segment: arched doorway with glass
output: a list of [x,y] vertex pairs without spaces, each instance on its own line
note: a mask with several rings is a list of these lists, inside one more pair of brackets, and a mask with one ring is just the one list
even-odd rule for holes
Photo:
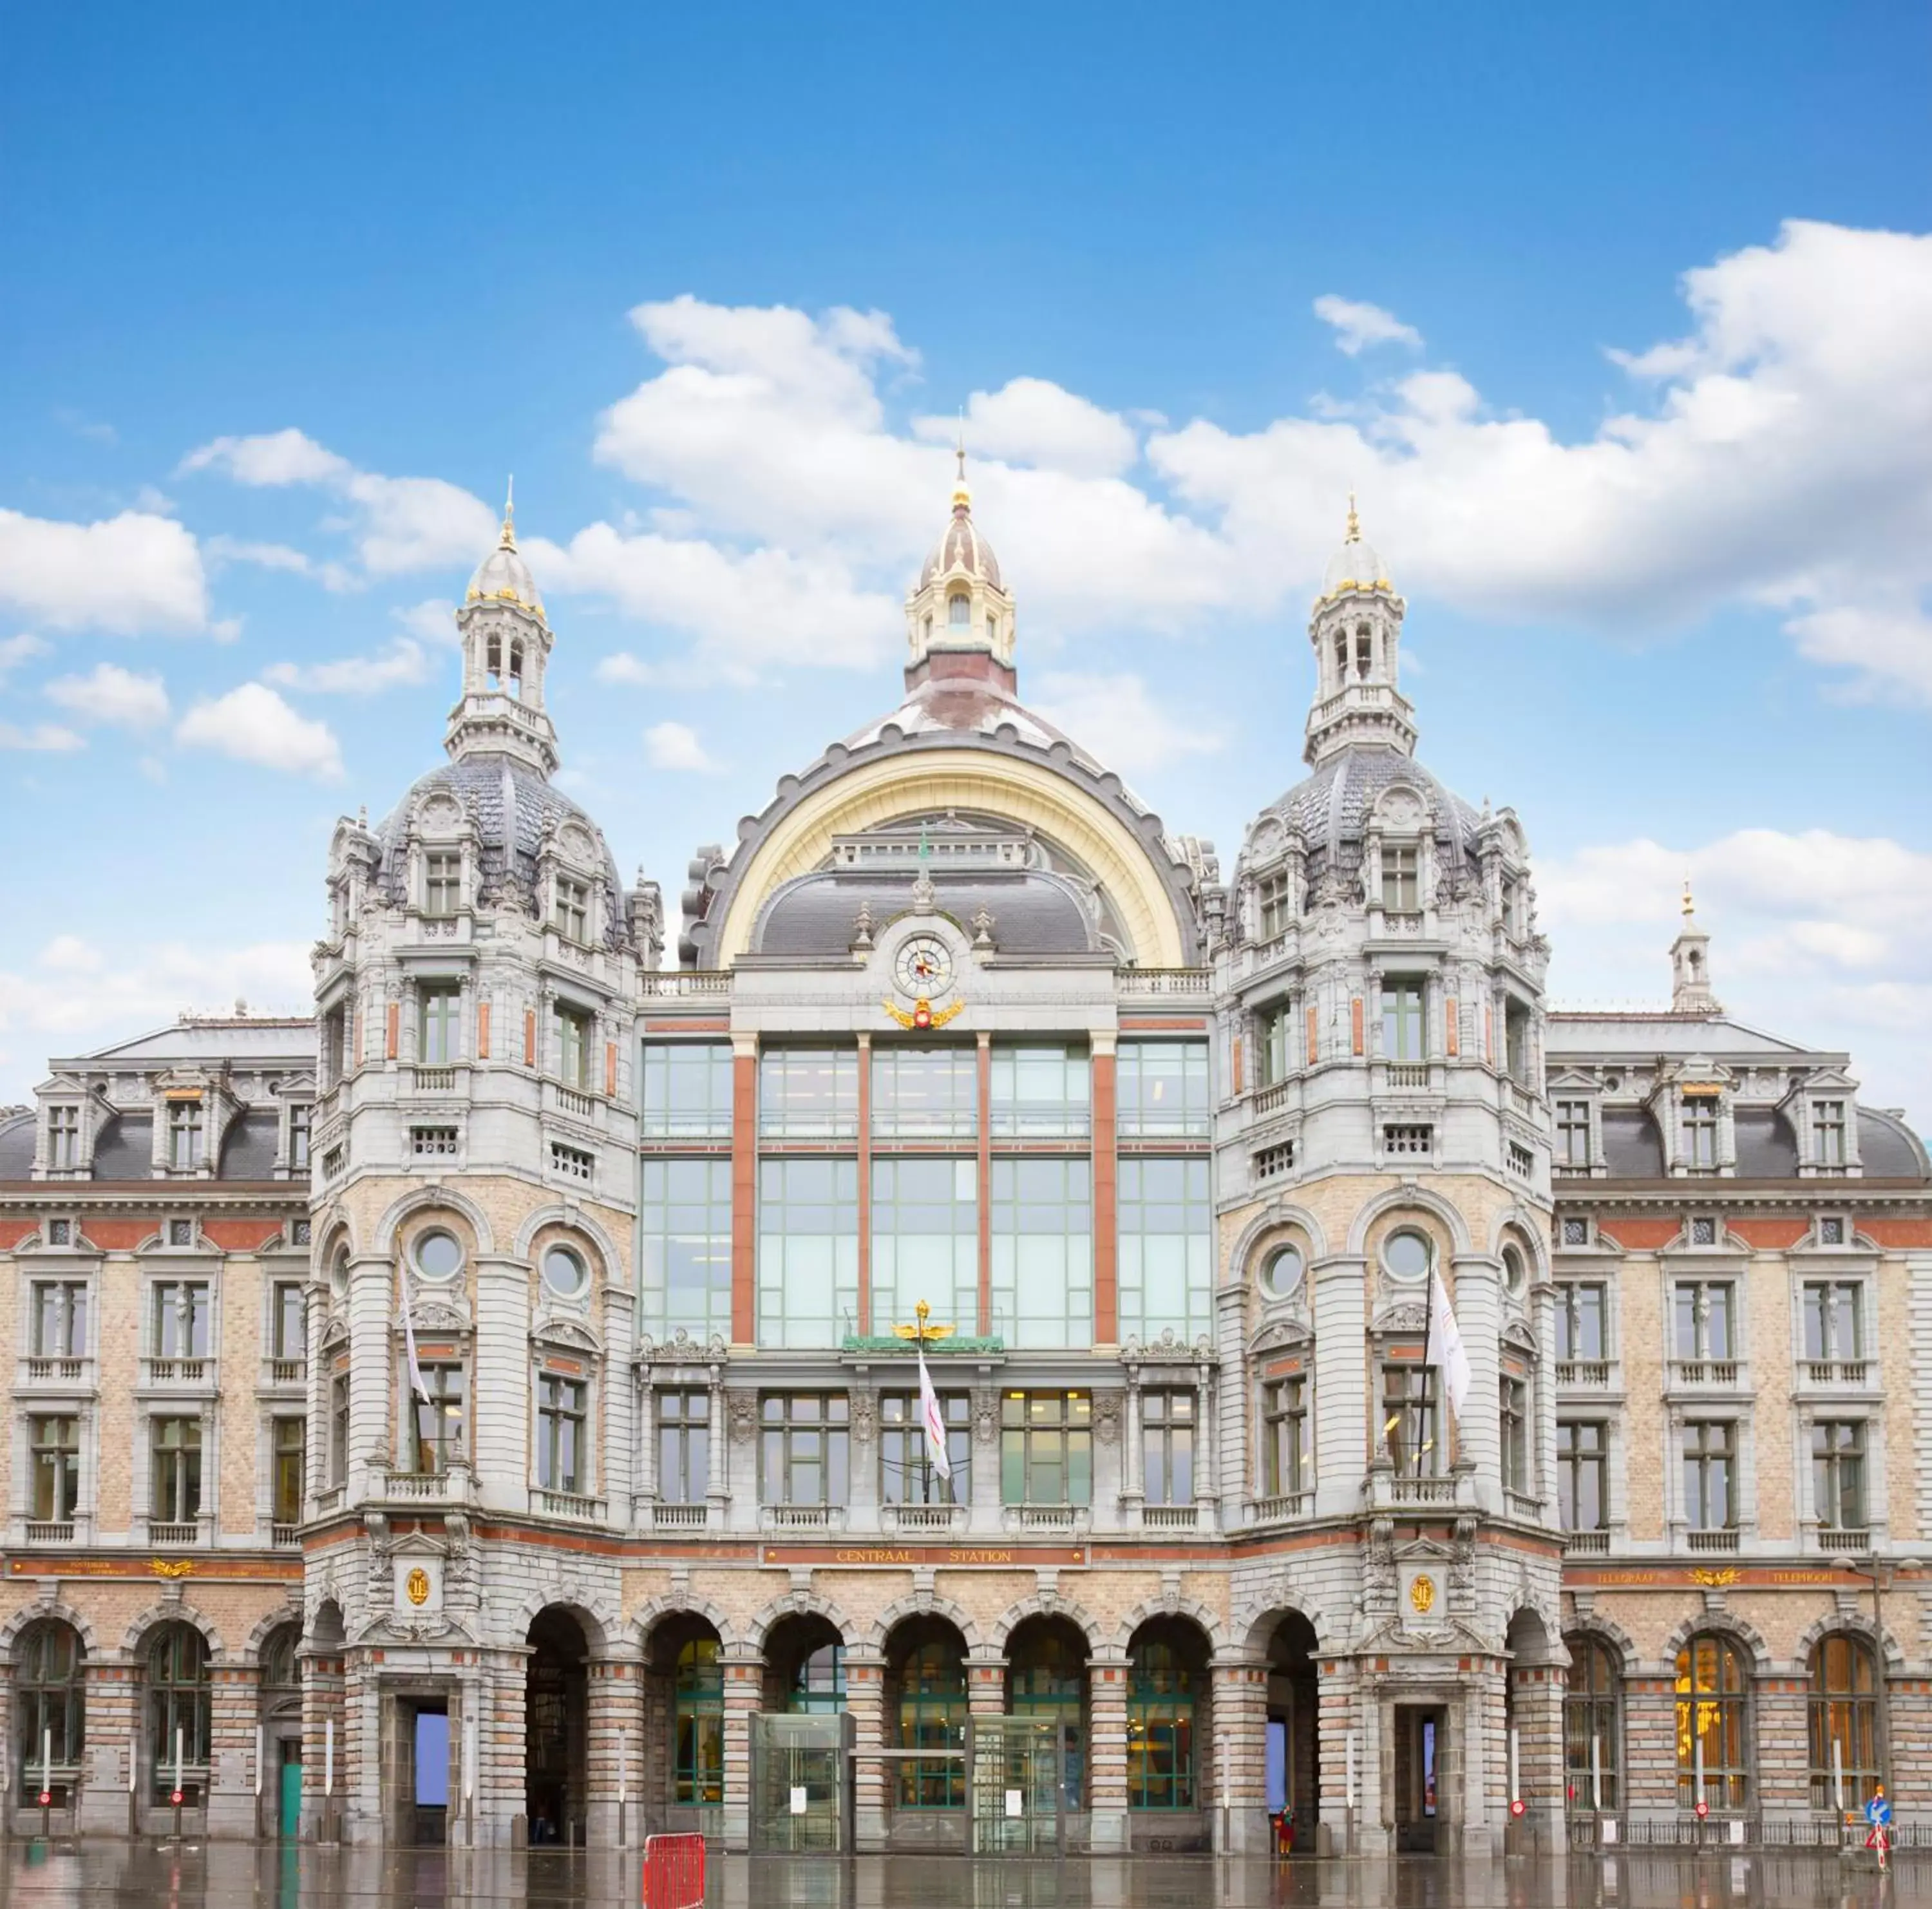
[[1291,1811],[1294,1847],[1310,1853],[1318,1848],[1320,1780],[1318,1684],[1315,1659],[1317,1643],[1315,1629],[1306,1615],[1291,1610],[1275,1625],[1267,1643],[1268,1687],[1264,1778],[1267,1806],[1271,1819]]
[[85,1732],[84,1646],[74,1627],[59,1619],[44,1618],[32,1622],[22,1631],[14,1649],[15,1803],[26,1828],[38,1827],[45,1807],[50,1826],[73,1827],[71,1814],[79,1784]]
[[170,1824],[178,1807],[183,1826],[204,1830],[211,1763],[212,1691],[207,1640],[198,1627],[183,1619],[158,1624],[148,1633],[139,1653],[145,1681],[146,1799],[151,1830],[159,1830]]
[[1619,1655],[1604,1638],[1592,1632],[1572,1633],[1565,1640],[1570,1658],[1564,1703],[1565,1804],[1570,1816],[1616,1815],[1622,1810],[1622,1667]]
[[967,1645],[958,1628],[943,1616],[926,1614],[902,1621],[886,1637],[885,1687],[888,1745],[898,1753],[889,1763],[889,1843],[897,1847],[958,1850],[965,1847],[965,1734],[968,1712]]
[[764,1651],[764,1707],[766,1711],[795,1714],[821,1714],[842,1711],[846,1706],[845,1645],[842,1633],[830,1619],[817,1613],[795,1613],[778,1621],[767,1634]]
[[263,1640],[258,1650],[257,1722],[260,1729],[263,1767],[258,1791],[256,1833],[264,1837],[293,1839],[299,1835],[302,1769],[302,1696],[299,1664],[300,1626],[293,1621],[274,1627]]
[[532,1846],[582,1843],[586,1838],[588,1811],[588,1665],[590,1647],[584,1627],[572,1610],[553,1604],[540,1610],[528,1629],[525,1704],[525,1803],[529,1842]]
[[[1078,1817],[1087,1808],[1088,1678],[1088,1647],[1086,1637],[1071,1619],[1060,1615],[1036,1615],[1024,1619],[1011,1633],[1006,1650],[1006,1706],[1009,1714],[1051,1721],[1056,1727],[1061,1774],[1062,1808],[1071,1817]],[[1077,1823],[1070,1827],[1070,1841],[1079,1843],[1084,1839]]]
[[652,1628],[647,1646],[645,1675],[646,1766],[640,1790],[646,1831],[722,1835],[724,1798],[724,1713],[722,1641],[715,1625],[698,1612],[682,1611],[666,1616]]
[[1129,1641],[1126,1718],[1127,1786],[1130,1847],[1162,1853],[1204,1847],[1208,1830],[1202,1790],[1204,1745],[1211,1741],[1210,1644],[1204,1632],[1191,1619],[1166,1615],[1142,1623]]
[[762,1711],[750,1721],[752,1848],[773,1853],[826,1853],[850,1850],[851,1831],[851,1725],[848,1718],[844,1638],[838,1627],[820,1613],[794,1612],[775,1622],[765,1636]]
[[1834,1813],[1862,1809],[1883,1779],[1884,1724],[1876,1655],[1871,1643],[1862,1636],[1842,1631],[1827,1634],[1813,1646],[1808,1661],[1810,1804],[1814,1811]]
[[1754,1802],[1750,1662],[1738,1640],[1723,1632],[1702,1632],[1691,1636],[1677,1654],[1675,1665],[1678,1804],[1680,1810],[1693,1811],[1702,1802],[1712,1814],[1743,1814]]

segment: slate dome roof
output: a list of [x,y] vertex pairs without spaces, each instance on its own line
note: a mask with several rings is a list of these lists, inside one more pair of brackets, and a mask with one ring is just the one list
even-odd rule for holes
[[1474,875],[1480,870],[1475,839],[1482,821],[1477,811],[1448,789],[1415,758],[1394,747],[1371,743],[1342,749],[1262,812],[1258,821],[1272,817],[1301,831],[1310,851],[1311,876],[1325,866],[1340,874],[1359,866],[1367,816],[1384,791],[1398,782],[1414,787],[1429,805],[1434,817],[1434,835],[1445,872],[1460,868]]
[[485,556],[472,576],[466,594],[466,601],[494,600],[508,601],[535,614],[541,620],[545,615],[543,603],[531,570],[516,546],[512,525],[506,517],[498,545]]
[[990,544],[974,524],[970,512],[970,492],[962,481],[954,490],[952,519],[926,560],[916,587],[922,589],[935,578],[960,569],[999,588],[1003,587],[998,561]]

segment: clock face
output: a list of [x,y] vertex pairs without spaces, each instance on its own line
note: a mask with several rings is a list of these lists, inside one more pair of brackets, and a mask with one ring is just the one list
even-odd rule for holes
[[898,953],[896,965],[896,977],[902,990],[912,997],[931,998],[944,992],[951,983],[951,962],[944,944],[931,935],[917,935],[908,941]]

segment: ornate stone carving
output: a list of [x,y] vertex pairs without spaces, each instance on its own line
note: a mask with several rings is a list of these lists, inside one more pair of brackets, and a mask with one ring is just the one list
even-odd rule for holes
[[750,1442],[755,1435],[757,1421],[757,1402],[754,1396],[748,1392],[738,1391],[727,1394],[727,1406],[730,1426],[730,1436],[734,1442],[742,1445]]
[[1096,1393],[1094,1400],[1094,1436],[1101,1445],[1110,1446],[1117,1442],[1120,1431],[1121,1395],[1115,1392]]

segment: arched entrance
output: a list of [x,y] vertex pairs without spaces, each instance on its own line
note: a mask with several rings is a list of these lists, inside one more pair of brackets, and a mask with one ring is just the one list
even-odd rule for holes
[[262,1643],[258,1655],[257,1719],[261,1730],[264,1769],[258,1807],[257,1834],[293,1840],[299,1833],[302,1769],[302,1697],[298,1658],[299,1625],[290,1622],[272,1630]]
[[38,1824],[40,1796],[45,1792],[51,1811],[70,1811],[80,1772],[85,1727],[84,1646],[74,1627],[58,1618],[45,1618],[28,1625],[16,1644],[14,1676],[16,1762],[18,1775],[15,1798],[26,1825]]
[[1276,1624],[1268,1643],[1268,1693],[1264,1767],[1266,1800],[1270,1817],[1292,1811],[1295,1850],[1311,1854],[1316,1850],[1320,1791],[1318,1694],[1315,1655],[1318,1643],[1312,1624],[1300,1611],[1289,1611]]
[[640,1793],[646,1808],[645,1831],[721,1835],[724,1798],[724,1716],[722,1640],[716,1627],[700,1613],[683,1610],[664,1616],[650,1632],[645,1671],[645,1770]]
[[1071,1814],[1086,1808],[1086,1745],[1089,1737],[1087,1699],[1088,1649],[1086,1637],[1077,1625],[1064,1616],[1029,1616],[1014,1629],[1008,1642],[1005,1705],[1009,1714],[1051,1721],[1058,1726],[1064,1775],[1064,1809]]
[[526,1679],[526,1807],[531,1845],[584,1841],[587,1805],[588,1640],[578,1617],[564,1606],[548,1606],[538,1613],[526,1634],[530,1651]]
[[1134,1632],[1129,1645],[1126,1730],[1127,1787],[1130,1846],[1136,1850],[1178,1851],[1205,1847],[1208,1835],[1204,1787],[1208,1774],[1206,1746],[1212,1743],[1211,1645],[1204,1632],[1191,1619],[1176,1615],[1151,1618]]
[[844,1639],[836,1627],[821,1614],[806,1613],[788,1616],[774,1624],[766,1637],[763,1706],[766,1711],[800,1714],[817,1714],[843,1710],[847,1704]]
[[968,1707],[966,1643],[958,1628],[944,1617],[928,1614],[908,1619],[894,1628],[886,1640],[885,1684],[888,1747],[929,1754],[895,1759],[887,1767],[891,1840],[896,1847],[963,1850],[966,1795],[964,1739]]

